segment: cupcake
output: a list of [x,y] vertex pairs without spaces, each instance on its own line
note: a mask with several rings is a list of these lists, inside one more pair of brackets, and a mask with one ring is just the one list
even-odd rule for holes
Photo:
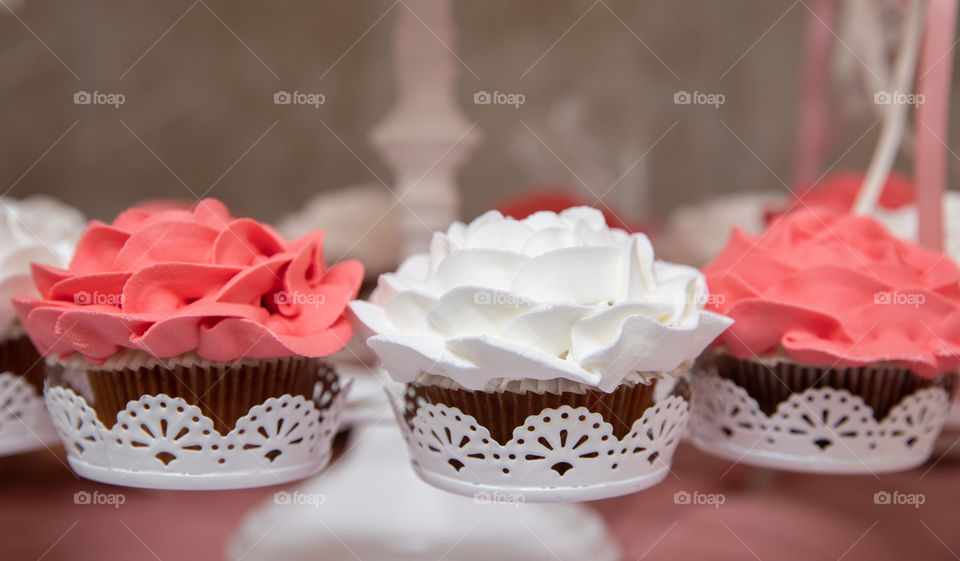
[[44,373],[43,361],[27,337],[18,319],[11,298],[18,296],[29,296],[38,294],[30,278],[30,263],[34,262],[52,266],[65,266],[87,221],[80,212],[53,199],[41,195],[22,200],[4,197],[0,204],[0,456],[33,450],[57,443],[56,433],[50,421],[42,399]]
[[15,298],[16,310],[32,342],[54,367],[47,382],[47,402],[74,469],[82,476],[105,482],[135,486],[169,488],[224,488],[274,484],[316,473],[329,458],[329,441],[343,395],[336,373],[321,359],[344,347],[354,330],[343,313],[358,289],[364,272],[358,262],[345,262],[329,268],[323,262],[323,232],[317,231],[288,242],[268,226],[247,218],[233,218],[220,202],[207,198],[191,209],[134,208],[121,214],[112,224],[93,221],[78,242],[75,255],[66,269],[34,264],[32,275],[40,296]]
[[464,495],[492,489],[521,493],[529,500],[586,500],[632,492],[659,482],[665,476],[687,420],[689,389],[685,379],[689,364],[731,321],[703,309],[708,296],[704,279],[696,269],[655,260],[647,237],[608,227],[600,211],[579,206],[559,213],[539,212],[518,221],[491,210],[468,225],[455,222],[447,232],[434,234],[429,253],[410,256],[395,273],[382,275],[369,302],[355,301],[350,306],[386,372],[396,381],[406,385],[399,414],[418,474],[432,484]]
[[744,463],[794,470],[845,473],[870,473],[907,469],[925,461],[943,425],[960,360],[960,269],[947,257],[898,238],[873,218],[838,213],[799,211],[777,219],[763,236],[752,236],[736,231],[717,259],[703,270],[713,296],[711,308],[734,319],[734,324],[698,362],[694,377],[695,400],[691,427],[694,443],[704,450]]

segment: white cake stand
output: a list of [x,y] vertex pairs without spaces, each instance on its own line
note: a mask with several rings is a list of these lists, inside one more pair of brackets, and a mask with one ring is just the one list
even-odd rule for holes
[[442,559],[450,561],[493,559],[616,561],[621,553],[598,514],[584,507],[567,504],[488,504],[441,491],[421,481],[411,469],[404,442],[379,381],[361,367],[337,366],[341,375],[357,376],[344,423],[354,423],[354,436],[344,456],[322,475],[280,493],[250,513],[226,545],[226,558],[232,561],[315,560],[313,559],[363,561]]

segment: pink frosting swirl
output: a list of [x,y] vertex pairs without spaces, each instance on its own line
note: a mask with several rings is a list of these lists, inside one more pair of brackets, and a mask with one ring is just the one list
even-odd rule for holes
[[714,309],[733,318],[736,323],[716,340],[739,359],[781,350],[797,362],[821,366],[858,366],[889,361],[899,363],[921,376],[932,377],[959,367],[960,358],[960,271],[949,258],[893,236],[885,227],[870,217],[802,211],[777,219],[763,236],[751,236],[735,230],[728,244],[714,262],[704,268]]
[[133,208],[119,215],[111,225],[93,220],[81,237],[68,270],[33,264],[33,278],[41,296],[14,299],[18,314],[35,346],[45,355],[67,356],[78,352],[96,364],[127,348],[142,351],[163,359],[193,351],[209,361],[230,361],[242,358],[273,358],[296,355],[322,357],[341,349],[352,336],[352,325],[344,315],[347,303],[356,297],[363,275],[362,264],[351,260],[327,269],[323,259],[323,231],[315,231],[289,243],[270,227],[247,218],[234,218],[218,200],[205,199],[190,210]]

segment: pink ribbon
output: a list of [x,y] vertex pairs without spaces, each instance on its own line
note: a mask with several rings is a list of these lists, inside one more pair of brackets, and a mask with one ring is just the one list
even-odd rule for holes
[[835,0],[815,0],[810,3],[810,9],[805,26],[803,65],[800,86],[801,88],[794,159],[793,186],[808,186],[820,176],[827,148],[827,95],[829,76],[828,68],[833,39],[832,29],[835,18]]
[[943,224],[942,207],[946,184],[947,136],[954,36],[957,13],[957,0],[930,0],[928,4],[926,29],[920,63],[917,92],[923,102],[918,106],[915,133],[915,181],[917,186],[918,224],[919,242],[932,249],[943,251]]

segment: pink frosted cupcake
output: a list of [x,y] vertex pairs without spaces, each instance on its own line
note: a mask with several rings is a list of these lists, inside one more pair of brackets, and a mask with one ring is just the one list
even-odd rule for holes
[[41,297],[16,299],[18,315],[38,350],[62,370],[49,378],[47,401],[76,471],[90,478],[122,484],[182,488],[228,487],[275,483],[317,471],[324,462],[323,435],[316,432],[341,392],[337,376],[321,359],[341,349],[352,336],[352,325],[343,315],[347,302],[355,297],[364,273],[359,262],[345,262],[328,269],[323,260],[323,233],[317,231],[289,243],[268,226],[246,218],[233,218],[220,202],[208,198],[190,210],[132,208],[110,224],[94,221],[85,231],[67,270],[35,265],[32,273]]
[[715,310],[731,317],[735,324],[718,338],[715,350],[701,358],[695,382],[695,402],[691,425],[695,441],[700,447],[738,461],[781,468],[831,472],[873,472],[906,469],[925,461],[943,424],[960,359],[960,270],[949,258],[897,238],[872,218],[844,214],[797,212],[779,219],[761,237],[735,232],[719,258],[704,269]]

